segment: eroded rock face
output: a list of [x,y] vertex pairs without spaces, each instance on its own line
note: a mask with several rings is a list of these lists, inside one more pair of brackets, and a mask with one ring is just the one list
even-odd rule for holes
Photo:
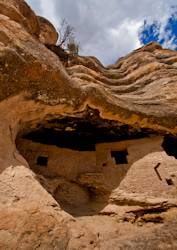
[[[174,133],[173,142],[177,131],[176,120],[177,52],[162,49],[160,45],[153,43],[131,53],[125,57],[120,59],[113,65],[105,67],[94,57],[68,57],[65,66],[61,63],[59,53],[54,50],[57,37],[57,33],[51,24],[43,18],[39,18],[23,0],[18,1],[14,0],[6,1],[0,0],[0,139],[0,208],[1,212],[0,225],[0,249],[65,249],[69,250],[84,249],[106,250],[111,249],[176,249],[176,231],[177,215],[176,208],[177,204],[176,195],[176,160],[172,155],[168,157],[161,146],[164,134],[169,133]],[[76,171],[77,167],[70,169],[60,165],[62,161],[54,162],[57,166],[52,165],[55,174],[47,173],[45,167],[50,140],[44,142],[42,162],[33,167],[25,154],[36,163],[37,155],[30,156],[30,151],[27,146],[28,153],[22,150],[18,144],[26,136],[32,135],[29,145],[35,143],[34,137],[42,132],[52,138],[64,138],[65,147],[69,142],[73,150],[78,151],[73,154],[70,147],[72,165],[77,159],[80,170]],[[82,151],[74,144],[79,144],[88,150],[81,162],[77,155]],[[141,148],[141,154],[133,143],[133,138]],[[36,170],[39,166],[44,168],[34,174],[30,169]],[[155,136],[155,140],[152,146],[147,141],[151,142],[151,136]],[[56,151],[60,145],[55,141],[54,146]],[[59,151],[68,155],[68,149]],[[79,213],[73,213],[74,205],[76,210],[80,209]],[[169,140],[165,144],[170,151]],[[95,144],[98,149],[99,157],[96,153]],[[135,155],[136,160],[132,159],[131,153]],[[103,146],[98,143],[111,143]],[[93,160],[89,159],[94,155]],[[51,45],[46,47],[46,43]],[[100,194],[102,199],[98,199]]]
[[165,50],[161,48],[161,46],[155,43],[152,43],[131,53],[125,57],[118,60],[117,64],[104,68],[98,61],[98,60],[92,57],[79,57],[72,61],[68,70],[69,75],[74,79],[82,83],[84,82],[85,86],[89,87],[94,86],[98,89],[104,89],[104,91],[109,93],[110,102],[113,101],[117,105],[112,110],[109,105],[110,114],[111,113],[117,114],[117,119],[123,119],[127,122],[137,123],[140,126],[147,127],[145,126],[163,129],[168,126],[168,131],[172,129],[175,133],[176,122],[175,118],[176,106],[175,98],[173,90],[176,89],[176,58],[177,54],[175,51]]
[[[97,239],[87,228],[87,230],[70,216],[62,210],[50,194],[46,192],[35,178],[35,175],[28,169],[22,166],[8,167],[0,177],[0,208],[1,212],[0,227],[0,247],[3,249],[36,249],[34,248],[43,249],[78,249],[81,247],[88,249],[96,249]],[[77,227],[77,237],[75,231]],[[89,244],[91,240],[94,244]],[[79,237],[83,240],[78,240]]]
[[[176,188],[173,184],[176,182],[177,170],[177,162],[175,158],[167,156],[165,152],[158,152],[149,154],[133,164],[126,177],[120,184],[119,189],[124,190],[128,193],[137,193],[141,194],[142,193],[148,196],[154,195],[152,196],[159,197],[163,192],[163,197],[170,198],[175,197],[176,192]],[[144,172],[144,168],[141,166],[146,166],[146,172]],[[171,180],[171,184],[168,182],[168,180]]]
[[57,247],[60,249],[65,249],[68,241],[67,228],[66,222],[67,216],[62,213],[59,207],[57,208],[55,201],[51,199],[47,193],[41,188],[30,171],[23,167],[15,167],[17,168],[9,167],[1,176],[1,185],[0,189],[1,191],[0,204],[1,216],[0,229],[1,227],[0,236],[0,247],[3,249],[29,249],[34,248],[53,249]]
[[1,0],[0,3],[0,13],[3,15],[8,17],[12,20],[20,24],[31,34],[35,36],[38,36],[39,34],[39,25],[37,16],[35,14],[26,2],[22,0],[11,0],[7,1],[5,0]]
[[[20,20],[12,18],[6,19],[9,13],[5,14],[2,7],[1,12],[1,32],[0,36],[1,46],[1,81],[2,83],[0,100],[2,100],[12,95],[16,95],[25,91],[28,96],[31,100],[39,100],[46,104],[59,105],[64,104],[63,111],[70,112],[71,116],[74,109],[79,112],[85,109],[87,105],[100,111],[101,116],[105,118],[110,119],[126,124],[158,130],[176,132],[176,110],[175,91],[176,87],[175,83],[176,79],[176,51],[164,50],[158,45],[151,44],[133,52],[127,56],[121,59],[114,65],[106,68],[102,66],[98,60],[92,57],[79,57],[72,59],[69,63],[70,67],[67,68],[67,72],[61,64],[57,56],[45,47],[37,40],[28,33],[26,28],[21,24]],[[14,2],[2,2],[4,7],[11,3],[13,8],[17,8],[18,4]],[[34,16],[34,13],[28,8],[29,14],[26,16]],[[23,1],[17,3],[25,4]],[[28,18],[26,22],[30,24]],[[7,76],[11,75],[10,80]]]
[[43,17],[38,16],[38,21],[40,26],[40,30],[39,39],[41,43],[46,44],[55,45],[58,39],[58,34],[55,28],[48,20]]

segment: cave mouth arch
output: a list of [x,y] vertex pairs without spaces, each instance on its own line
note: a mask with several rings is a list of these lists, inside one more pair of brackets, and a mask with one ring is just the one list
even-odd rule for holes
[[106,120],[96,116],[94,119],[94,117],[88,118],[90,117],[80,118],[68,117],[57,119],[52,119],[36,125],[36,128],[32,130],[28,129],[28,131],[20,132],[16,139],[21,138],[34,141],[40,143],[48,145],[53,145],[64,148],[69,148],[74,150],[85,151],[95,151],[95,145],[99,143],[112,142],[149,137],[149,134],[153,134],[153,132],[147,129],[143,129],[135,128],[131,126],[119,123],[115,121],[110,120]]
[[[100,143],[112,143],[127,140],[149,137],[149,131],[144,129],[137,129],[133,127],[113,121],[100,118],[98,111],[92,110],[88,110],[85,115],[78,117],[65,117],[61,116],[58,118],[46,120],[36,124],[35,128],[29,124],[20,131],[16,139],[16,145],[18,150],[27,161],[30,167],[37,175],[38,179],[42,185],[55,199],[64,210],[74,216],[79,216],[97,214],[107,205],[109,195],[113,189],[117,187],[128,170],[128,165],[125,169],[124,173],[113,182],[107,178],[111,183],[109,187],[106,187],[105,180],[103,173],[103,169],[97,166],[95,157],[96,145]],[[106,163],[105,170],[109,167]],[[113,169],[117,173],[118,169]],[[111,175],[115,176],[114,171]],[[110,151],[110,159],[111,157],[111,149]]]

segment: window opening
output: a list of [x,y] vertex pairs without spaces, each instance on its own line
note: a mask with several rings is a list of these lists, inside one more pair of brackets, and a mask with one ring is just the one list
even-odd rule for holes
[[47,166],[48,162],[48,157],[44,156],[38,156],[37,161],[37,165],[42,166]]
[[117,151],[111,151],[111,157],[115,159],[117,165],[118,164],[128,164],[128,162],[127,158],[128,152],[126,148],[125,150]]
[[174,185],[173,181],[171,180],[173,179],[166,179],[167,184],[170,185]]

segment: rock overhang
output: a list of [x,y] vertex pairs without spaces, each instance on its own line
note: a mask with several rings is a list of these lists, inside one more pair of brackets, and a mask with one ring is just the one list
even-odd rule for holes
[[[59,59],[54,53],[50,51],[35,38],[30,35],[22,24],[10,16],[8,21],[2,14],[2,31],[1,42],[4,43],[4,35],[8,37],[5,48],[2,45],[1,64],[1,101],[23,92],[27,92],[29,99],[49,105],[57,106],[63,104],[72,110],[71,113],[86,109],[87,106],[99,110],[100,114],[104,119],[108,119],[132,126],[137,126],[137,127],[176,133],[176,112],[175,91],[174,91],[176,84],[176,67],[175,65],[177,53],[169,50],[163,50],[159,44],[152,43],[131,53],[127,56],[121,59],[114,65],[105,68],[98,60],[93,57],[79,57],[71,59],[69,65],[66,69],[61,64]],[[28,11],[32,14],[26,16],[26,20],[30,23],[33,13],[28,7]],[[19,10],[20,9],[17,4],[13,5]],[[19,30],[15,34],[13,30]]]

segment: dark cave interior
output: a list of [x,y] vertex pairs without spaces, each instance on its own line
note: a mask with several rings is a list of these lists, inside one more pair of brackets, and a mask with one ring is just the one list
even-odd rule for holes
[[[113,142],[125,140],[138,139],[148,137],[156,133],[148,129],[134,127],[129,125],[122,124],[114,121],[109,120],[101,119],[97,113],[96,117],[90,117],[88,116],[80,118],[76,117],[62,117],[58,119],[53,119],[37,124],[36,128],[31,130],[29,129],[24,132],[19,134],[16,139],[21,138],[33,141],[39,143],[49,145],[54,145],[63,148],[67,148],[80,151],[95,151],[95,145],[99,143]],[[177,137],[173,135],[166,134],[162,143],[162,147],[169,156],[174,156],[177,160]],[[121,156],[124,158],[126,156]]]
[[[126,140],[136,139],[148,137],[152,135],[158,134],[158,132],[154,132],[153,130],[145,128],[141,128],[137,126],[133,126],[126,124],[121,123],[116,121],[104,119],[100,116],[100,112],[87,106],[84,112],[78,113],[74,116],[68,116],[48,117],[43,121],[36,124],[35,128],[31,129],[31,126],[26,127],[25,130],[19,132],[17,139],[22,138],[30,140],[39,143],[49,145],[54,145],[63,148],[67,148],[80,151],[95,151],[95,145],[99,143],[116,142]],[[165,151],[169,156],[174,156],[177,160],[177,137],[169,134],[165,134],[162,146]],[[126,162],[126,155],[122,152],[122,161]]]
[[165,151],[169,156],[174,156],[177,160],[177,137],[172,135],[167,134],[167,135],[164,136],[164,140],[163,141],[162,146]]
[[31,130],[30,129],[22,133],[19,137],[43,144],[50,145],[54,145],[63,148],[67,148],[75,150],[84,151],[95,151],[95,145],[98,143],[114,142],[118,141],[148,137],[153,132],[146,129],[142,129],[119,123],[114,121],[101,119],[98,114],[95,118],[94,115],[90,117],[89,116],[80,118],[74,117],[64,117],[57,119],[48,120],[44,122],[37,125],[35,129]]

